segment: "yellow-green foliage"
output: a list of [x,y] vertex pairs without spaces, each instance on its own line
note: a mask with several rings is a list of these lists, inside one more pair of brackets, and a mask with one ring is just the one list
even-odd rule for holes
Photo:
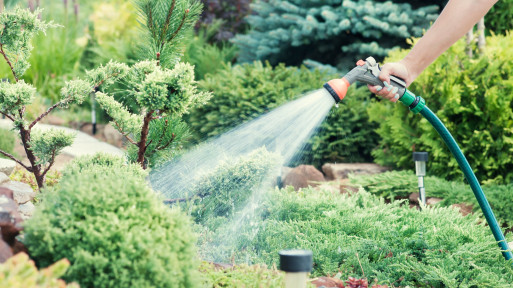
[[0,287],[11,288],[77,288],[80,286],[74,283],[67,285],[63,280],[57,279],[62,276],[68,268],[70,264],[65,258],[44,269],[38,271],[33,261],[29,259],[28,255],[24,253],[19,253],[10,258],[4,263],[0,265]]
[[210,263],[203,263],[200,268],[200,270],[204,276],[204,280],[203,287],[210,287],[215,288],[219,287],[248,288],[252,287],[279,288],[284,287],[284,280],[283,273],[281,273],[275,269],[269,269],[263,265],[241,265],[225,268],[219,268]]
[[[513,64],[511,60],[513,45],[511,33],[504,36],[492,36],[487,38],[487,47],[483,55],[470,59],[466,54],[463,40],[457,43],[427,68],[409,88],[412,92],[425,98],[427,104],[448,128],[462,149],[479,180],[484,182],[511,183],[513,179],[513,163],[510,158],[513,147]],[[400,168],[412,168],[411,151],[429,151],[428,170],[434,175],[455,179],[463,176],[454,158],[437,133],[425,119],[408,111],[406,107],[383,101],[372,104],[368,111],[370,119],[380,124],[377,133],[381,136],[380,147],[373,152],[378,163]],[[401,59],[408,51],[401,50],[390,54],[386,62]]]

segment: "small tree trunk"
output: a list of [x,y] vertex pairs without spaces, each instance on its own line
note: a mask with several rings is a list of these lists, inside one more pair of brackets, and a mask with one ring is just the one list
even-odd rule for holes
[[154,112],[154,110],[150,110],[145,116],[144,118],[143,125],[141,131],[141,135],[140,140],[138,144],[139,148],[137,161],[141,166],[143,169],[147,169],[147,165],[144,160],[145,160],[144,156],[147,147],[146,144],[148,137],[150,121],[152,120],[152,115]]
[[466,53],[469,58],[472,58],[473,56],[472,46],[473,38],[473,33],[474,27],[473,27],[467,32],[466,37]]
[[33,152],[30,148],[30,130],[25,129],[25,127],[21,127],[20,130],[20,134],[23,146],[28,159],[31,165],[33,171],[31,172],[34,174],[39,190],[44,187],[45,179],[44,175],[42,175],[41,166],[42,165],[36,164],[37,161],[35,156]]
[[484,17],[480,19],[477,25],[478,35],[478,48],[480,52],[480,54],[483,54],[486,46],[485,34],[485,30]]

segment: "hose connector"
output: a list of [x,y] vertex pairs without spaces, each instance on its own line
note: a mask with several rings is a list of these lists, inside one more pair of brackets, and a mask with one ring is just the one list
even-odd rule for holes
[[417,96],[410,91],[406,90],[402,97],[399,98],[399,101],[409,108],[409,110],[415,114],[417,114],[421,111],[423,110],[426,105],[425,101],[421,96]]

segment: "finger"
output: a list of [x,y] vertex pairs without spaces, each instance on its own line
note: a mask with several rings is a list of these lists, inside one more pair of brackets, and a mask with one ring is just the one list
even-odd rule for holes
[[382,92],[383,87],[378,85],[375,86],[367,85],[370,91],[374,94],[379,94],[380,92],[381,90]]
[[388,64],[385,64],[382,68],[378,77],[381,81],[385,82],[390,83],[390,75],[392,75],[394,71],[393,66]]

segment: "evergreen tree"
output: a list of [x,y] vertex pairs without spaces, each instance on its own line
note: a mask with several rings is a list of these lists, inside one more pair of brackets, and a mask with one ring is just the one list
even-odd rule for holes
[[[174,0],[170,1],[152,0],[135,0],[140,16],[140,22],[144,24],[144,29],[142,33],[142,40],[139,44],[139,58],[143,59],[130,67],[124,65],[123,80],[118,82],[124,86],[121,94],[135,105],[138,111],[131,111],[127,108],[110,93],[104,91],[96,93],[96,99],[100,105],[112,119],[115,126],[132,145],[128,150],[130,160],[139,163],[144,168],[157,164],[157,160],[163,160],[166,155],[170,155],[170,150],[180,142],[187,130],[185,124],[181,121],[181,117],[190,108],[206,102],[211,93],[197,92],[194,77],[194,70],[191,65],[178,62],[183,53],[185,43],[184,39],[189,33],[198,19],[202,7],[201,3],[194,0]],[[90,81],[94,82],[103,76],[102,67],[89,73]]]
[[384,57],[393,48],[406,45],[405,39],[414,36],[421,36],[423,31],[438,15],[438,5],[430,5],[415,9],[410,4],[404,3],[400,4],[389,1],[382,2],[363,0],[331,0],[325,1],[305,0],[291,0],[287,1],[277,0],[256,0],[252,6],[252,10],[257,14],[246,17],[251,29],[247,35],[237,35],[233,41],[240,47],[240,61],[267,60],[274,64],[281,62],[291,65],[298,65],[305,59],[310,59],[344,68],[344,64],[353,65],[355,59],[369,56]]

